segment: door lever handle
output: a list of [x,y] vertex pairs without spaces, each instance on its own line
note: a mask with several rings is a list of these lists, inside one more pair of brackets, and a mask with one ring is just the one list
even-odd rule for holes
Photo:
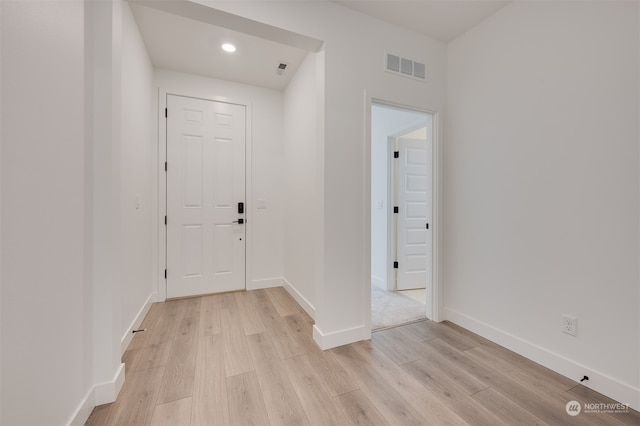
[[244,224],[244,220],[243,218],[239,218],[237,221],[234,221],[231,223]]

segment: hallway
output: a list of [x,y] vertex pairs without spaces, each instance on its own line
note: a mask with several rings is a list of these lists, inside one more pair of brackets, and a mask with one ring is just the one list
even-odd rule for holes
[[312,340],[312,320],[281,287],[263,290],[219,294],[154,304],[142,325],[147,331],[136,334],[123,358],[126,365],[126,382],[116,402],[97,407],[87,421],[88,425],[164,424],[169,425],[259,425],[434,424],[510,424],[640,424],[639,412],[615,415],[585,414],[570,418],[564,407],[571,399],[582,403],[609,402],[607,398],[476,335],[449,323],[420,322],[374,333],[372,339],[322,352]]

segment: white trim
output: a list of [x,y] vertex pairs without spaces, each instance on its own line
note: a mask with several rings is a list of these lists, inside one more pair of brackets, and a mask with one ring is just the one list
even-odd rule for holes
[[444,209],[443,194],[444,176],[443,172],[444,156],[442,146],[444,138],[440,129],[441,112],[432,111],[432,192],[432,220],[433,224],[432,245],[433,249],[432,254],[432,263],[433,273],[432,280],[433,284],[431,289],[432,293],[431,316],[429,316],[429,309],[427,309],[427,317],[436,322],[443,321],[443,293],[444,279],[442,275],[443,267],[443,252]]
[[93,394],[94,392],[94,401],[96,406],[110,403],[115,401],[125,381],[125,364],[121,363],[118,368],[112,381],[105,383],[94,385]]
[[154,268],[157,273],[157,293],[159,301],[166,301],[166,280],[164,277],[164,271],[166,268],[166,227],[164,223],[164,217],[166,213],[166,177],[164,169],[164,165],[167,160],[166,153],[166,121],[164,115],[165,108],[167,107],[167,100],[166,98],[168,91],[159,87],[158,98],[158,119],[157,182],[157,200],[156,211],[158,212],[157,221],[157,236],[158,249],[157,256],[157,266]]
[[154,274],[157,274],[157,301],[165,301],[167,293],[166,282],[164,272],[167,267],[166,258],[166,228],[163,219],[166,214],[166,176],[164,172],[164,165],[167,160],[166,153],[166,122],[164,114],[167,107],[167,95],[172,95],[240,105],[245,107],[245,128],[246,132],[245,145],[245,235],[246,242],[245,251],[245,289],[252,289],[255,283],[263,280],[252,280],[252,249],[251,245],[253,240],[252,199],[252,104],[249,100],[237,99],[205,94],[188,90],[178,89],[170,89],[158,87],[158,112],[157,193],[156,207],[158,223],[157,232],[158,253],[153,262]]
[[325,350],[363,340],[369,340],[371,337],[370,324],[367,328],[366,324],[325,334],[319,329],[317,324],[313,326],[313,336],[314,340],[322,350]]
[[[578,380],[585,375],[589,375],[589,381],[581,384],[624,404],[628,403],[630,407],[636,410],[640,410],[640,389],[576,362],[533,343],[449,308],[444,308],[446,319],[531,360],[569,378]],[[576,385],[580,383],[576,381]]]
[[152,304],[155,299],[155,293],[151,293],[138,312],[137,314],[125,332],[121,339],[121,355],[123,355],[131,341],[133,337],[132,331],[139,328],[139,327],[146,316]]
[[101,405],[114,402],[123,386],[125,379],[125,364],[121,363],[116,372],[112,381],[105,383],[94,385],[87,393],[80,403],[67,424],[73,426],[77,426],[84,425],[86,421],[95,407]]
[[95,401],[94,388],[92,387],[85,396],[71,417],[71,420],[66,423],[70,426],[83,426],[86,422],[96,405],[95,406]]
[[397,286],[397,270],[392,266],[397,254],[397,241],[396,236],[397,222],[397,218],[393,211],[395,205],[395,187],[394,183],[396,179],[395,173],[396,171],[394,155],[396,140],[394,137],[388,136],[387,139],[387,260],[387,280],[386,287],[387,291],[395,291]]
[[365,172],[364,217],[363,223],[365,239],[364,249],[363,276],[366,277],[365,288],[365,316],[364,321],[370,336],[371,320],[371,308],[370,304],[371,288],[370,278],[371,274],[371,169],[371,108],[374,103],[381,105],[430,114],[432,115],[433,148],[432,164],[433,182],[433,191],[432,195],[433,201],[432,211],[433,233],[432,243],[433,269],[431,296],[431,305],[426,308],[427,317],[436,322],[443,321],[442,302],[442,255],[442,234],[443,230],[442,215],[443,204],[442,199],[443,178],[442,167],[443,160],[442,139],[439,122],[442,116],[438,111],[425,108],[410,106],[385,100],[381,97],[374,96],[370,90],[364,90],[365,102],[365,163],[364,168]]
[[273,277],[275,278],[270,278],[253,280],[247,283],[246,289],[247,291],[260,289],[264,289],[278,287],[282,286],[282,277]]
[[282,280],[284,289],[288,292],[305,311],[315,322],[316,311],[314,306],[300,293],[297,290],[290,282],[284,278]]
[[253,284],[255,281],[252,274],[253,266],[253,220],[252,211],[253,201],[252,190],[253,186],[252,177],[252,103],[247,100],[243,102],[234,102],[245,106],[245,200],[245,290],[249,290],[249,283]]
[[[372,205],[371,194],[372,188],[371,181],[372,169],[371,171],[372,161],[372,122],[371,117],[372,99],[365,89],[364,95],[365,119],[364,140],[362,141],[364,154],[362,161],[364,174],[363,179],[365,184],[363,198],[363,211],[361,211],[362,223],[362,230],[364,251],[363,255],[362,270],[364,293],[362,302],[364,317],[364,333],[350,332],[336,332],[348,335],[354,335],[353,340],[347,341],[343,341],[342,337],[336,338],[341,344],[331,345],[334,339],[329,336],[337,334],[335,333],[325,336],[315,324],[313,331],[314,339],[323,350],[328,348],[350,343],[360,340],[369,339],[371,335],[371,266],[372,238],[371,225],[372,221],[371,216]],[[362,339],[357,338],[358,334],[363,334],[369,336]],[[327,307],[325,303],[324,309],[326,313]]]

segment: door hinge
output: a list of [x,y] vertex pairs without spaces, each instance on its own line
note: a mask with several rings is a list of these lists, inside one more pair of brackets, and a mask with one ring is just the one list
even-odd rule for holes
[[164,273],[165,281],[167,278],[167,268],[166,270],[165,268]]
[[165,108],[165,118],[168,117],[168,110],[169,109]]
[[399,151],[394,151],[394,158],[399,158]]
[[167,170],[168,166],[167,162],[165,162],[164,167],[165,173]]
[[394,211],[392,212],[396,214],[399,213],[399,208],[398,206],[394,206]]
[[165,214],[164,220],[164,224],[167,225],[167,217]]
[[398,261],[394,261],[393,265],[394,269],[398,269],[399,265],[398,267]]

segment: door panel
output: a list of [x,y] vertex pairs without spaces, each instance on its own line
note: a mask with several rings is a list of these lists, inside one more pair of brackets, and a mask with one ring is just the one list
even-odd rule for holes
[[234,234],[234,225],[221,224],[217,224],[214,229],[213,242],[213,255],[211,260],[213,264],[213,273],[216,275],[233,273],[233,251],[229,250],[229,247],[233,244]]
[[190,136],[183,135],[182,145],[183,149],[182,158],[183,161],[182,168],[184,175],[182,188],[183,208],[202,208],[202,137]]
[[245,289],[245,224],[233,223],[245,215],[237,213],[237,202],[245,202],[245,106],[172,95],[167,95],[167,142],[167,297],[172,298]]
[[186,277],[196,277],[202,275],[202,248],[203,250],[202,226],[198,225],[188,225],[183,226],[182,239],[182,259],[183,275]]
[[431,284],[432,255],[431,238],[431,231],[427,229],[426,224],[431,222],[432,179],[431,174],[431,147],[427,140],[421,140],[398,138],[398,145],[399,157],[397,165],[397,198],[399,209],[397,220],[397,259],[399,263],[397,275],[397,290],[403,290],[425,288],[430,288]]

